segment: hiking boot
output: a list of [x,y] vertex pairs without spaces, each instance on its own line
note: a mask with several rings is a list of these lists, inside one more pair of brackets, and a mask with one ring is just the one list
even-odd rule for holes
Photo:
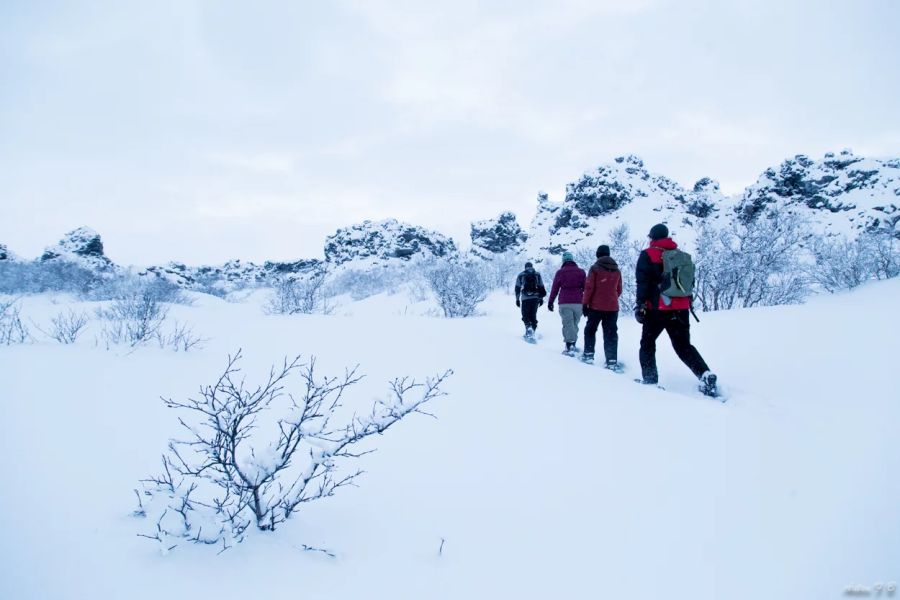
[[623,365],[615,360],[607,360],[604,366],[607,369],[615,372],[620,373],[624,371],[624,365]]
[[581,362],[585,363],[586,364],[593,364],[594,362],[594,354],[592,353],[583,353],[580,358]]

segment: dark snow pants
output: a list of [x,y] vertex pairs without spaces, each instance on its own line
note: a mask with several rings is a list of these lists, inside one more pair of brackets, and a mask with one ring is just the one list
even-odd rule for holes
[[584,354],[594,354],[596,342],[596,335],[598,328],[602,323],[603,341],[605,358],[607,363],[617,361],[617,348],[618,342],[617,323],[618,311],[602,311],[589,309],[584,335],[585,344],[584,349]]
[[698,378],[709,369],[702,357],[697,350],[690,342],[690,320],[689,310],[653,310],[647,311],[643,325],[639,356],[644,382],[658,383],[658,374],[655,357],[656,341],[664,329],[668,334],[673,347],[677,355],[691,370]]
[[522,321],[525,323],[526,327],[531,327],[532,329],[536,329],[538,324],[537,315],[538,308],[541,302],[540,298],[535,298],[533,299],[525,299],[521,300],[521,305]]

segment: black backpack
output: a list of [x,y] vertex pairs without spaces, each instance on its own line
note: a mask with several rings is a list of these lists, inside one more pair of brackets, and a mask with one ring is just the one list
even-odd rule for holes
[[538,276],[536,272],[532,271],[530,272],[525,272],[523,279],[523,292],[532,294],[539,293],[538,282]]

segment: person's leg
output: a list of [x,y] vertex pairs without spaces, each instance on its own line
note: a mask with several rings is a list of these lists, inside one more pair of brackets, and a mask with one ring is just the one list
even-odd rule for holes
[[[562,331],[564,340],[568,346],[570,344],[574,345],[577,340],[578,334],[577,321],[576,314],[580,314],[581,305],[567,304],[561,304],[558,308],[562,322]],[[578,311],[574,310],[577,305]]]
[[640,346],[639,359],[642,371],[642,377],[645,383],[658,383],[658,372],[655,358],[656,340],[665,328],[664,315],[660,315],[663,311],[655,310],[651,310],[646,313],[643,325]]
[[584,354],[593,355],[595,351],[596,337],[597,330],[602,318],[601,312],[591,309],[590,308],[584,332]]
[[617,363],[617,347],[618,343],[617,324],[618,311],[602,311],[602,322],[604,346],[605,358],[607,363]]
[[528,299],[523,301],[522,300],[523,320],[528,328],[530,327],[535,330],[537,326],[537,312],[539,303],[539,299]]
[[674,350],[683,363],[689,367],[696,377],[700,378],[709,368],[698,351],[690,342],[690,316],[688,310],[668,311],[673,313],[670,318],[665,321],[666,329],[671,341]]

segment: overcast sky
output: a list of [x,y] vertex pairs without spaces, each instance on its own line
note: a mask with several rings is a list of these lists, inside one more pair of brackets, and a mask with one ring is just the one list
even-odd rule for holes
[[325,236],[339,227],[367,219],[396,218],[440,230],[467,246],[469,222],[512,209],[526,225],[534,214],[539,190],[561,201],[566,182],[620,154],[637,153],[650,169],[688,186],[703,175],[718,179],[726,192],[737,193],[771,165],[800,152],[815,156],[848,147],[863,155],[900,155],[900,2],[893,0],[816,1],[561,0],[542,2],[336,0],[247,2],[172,0],[121,2],[3,0],[0,4],[0,243],[29,258],[73,228],[86,224],[102,233],[108,256],[122,264],[147,264],[175,260],[191,263],[320,257]]

